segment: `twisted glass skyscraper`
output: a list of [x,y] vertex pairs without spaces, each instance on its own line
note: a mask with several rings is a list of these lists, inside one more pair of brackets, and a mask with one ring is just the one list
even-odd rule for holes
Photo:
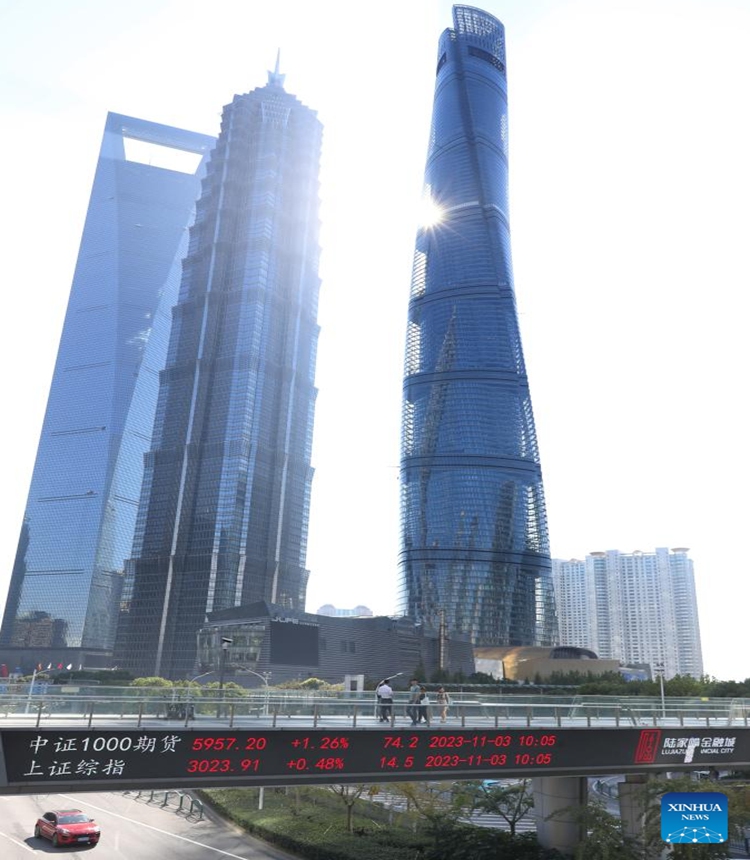
[[432,125],[425,175],[425,191],[435,216],[417,235],[408,319],[404,385],[401,470],[402,542],[400,561],[401,609],[418,620],[470,635],[475,645],[553,644],[557,635],[543,487],[531,402],[518,325],[511,266],[507,190],[507,102],[504,27],[488,13],[463,5],[453,9],[454,26],[440,37]]
[[221,133],[208,166],[185,261],[179,299],[174,311],[166,368],[162,374],[151,452],[147,455],[132,558],[128,566],[115,654],[117,665],[142,674],[185,677],[193,673],[198,633],[208,613],[262,600],[299,610],[304,609],[308,572],[305,568],[309,501],[312,473],[310,462],[315,398],[314,375],[318,330],[318,170],[322,130],[316,114],[286,92],[277,69],[266,86],[236,97],[224,110]]
[[0,636],[4,661],[27,669],[42,662],[106,665],[112,655],[125,563],[131,552],[143,467],[155,414],[159,373],[164,366],[168,344],[170,312],[180,285],[180,263],[187,249],[187,229],[193,217],[203,169],[215,138],[143,120],[112,113],[108,114],[44,420]]

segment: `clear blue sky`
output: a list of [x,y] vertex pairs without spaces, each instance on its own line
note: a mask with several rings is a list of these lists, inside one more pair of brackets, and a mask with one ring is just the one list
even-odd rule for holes
[[[510,97],[510,202],[516,290],[542,457],[553,556],[580,557],[593,550],[688,546],[695,561],[706,671],[720,677],[750,677],[739,635],[746,625],[748,562],[741,543],[748,519],[747,298],[750,179],[747,95],[750,4],[736,0],[492,0],[481,5],[506,24]],[[1,341],[3,514],[0,518],[0,602],[6,592],[106,111],[110,110],[215,135],[222,105],[263,82],[280,46],[287,89],[319,112],[325,128],[322,180],[323,243],[314,488],[310,529],[308,607],[366,604],[378,613],[394,610],[398,540],[398,475],[401,368],[411,260],[431,106],[437,37],[451,22],[450,3],[439,0],[387,0],[365,5],[326,0],[213,0],[131,0],[126,4],[84,0],[0,0],[0,153],[4,170],[2,218],[5,334]]]

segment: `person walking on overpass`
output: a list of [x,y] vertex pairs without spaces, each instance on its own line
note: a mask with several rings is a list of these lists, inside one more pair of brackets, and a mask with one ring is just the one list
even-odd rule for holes
[[389,722],[392,716],[393,696],[393,690],[387,679],[383,679],[378,686],[376,690],[379,704],[379,721],[384,722]]
[[448,708],[450,704],[450,697],[446,690],[441,686],[438,690],[436,696],[436,701],[438,708],[440,711],[440,722],[445,724],[447,716]]
[[417,679],[415,678],[410,679],[408,706],[406,711],[411,720],[411,725],[417,725],[419,714],[419,706],[421,689]]
[[430,722],[431,716],[429,696],[425,687],[421,685],[420,689],[417,722],[424,720],[428,727],[430,726]]

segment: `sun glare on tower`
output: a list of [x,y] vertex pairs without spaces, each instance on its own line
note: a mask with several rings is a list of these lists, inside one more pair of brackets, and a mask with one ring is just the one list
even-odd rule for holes
[[427,190],[422,198],[419,208],[419,217],[418,222],[420,227],[425,228],[434,227],[442,221],[444,214],[444,210],[431,195]]

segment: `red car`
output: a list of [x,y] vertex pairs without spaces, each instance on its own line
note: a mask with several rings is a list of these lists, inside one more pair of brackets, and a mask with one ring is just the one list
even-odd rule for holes
[[54,846],[78,844],[85,844],[96,845],[100,838],[100,829],[96,822],[80,810],[74,809],[70,810],[59,810],[46,812],[42,817],[37,820],[34,830],[34,837],[44,837],[50,839]]

